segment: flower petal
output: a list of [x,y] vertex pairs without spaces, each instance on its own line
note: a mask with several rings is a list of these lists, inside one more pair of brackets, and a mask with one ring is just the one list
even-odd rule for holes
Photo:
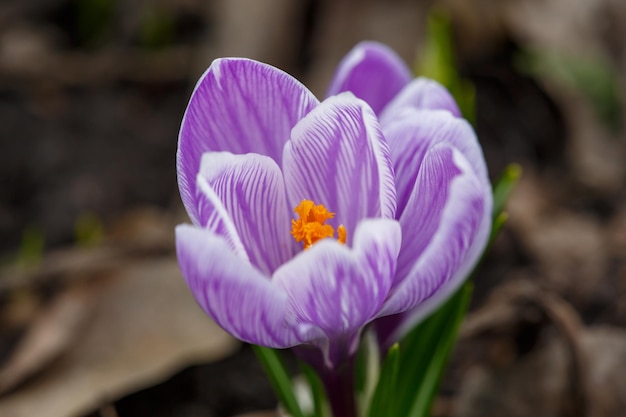
[[343,223],[347,230],[349,243],[358,223],[363,218],[376,217],[393,218],[395,214],[395,188],[388,148],[374,114],[365,102],[356,98],[350,93],[344,93],[326,100],[299,122],[292,131],[292,139],[286,144],[283,159],[283,169],[289,204],[294,207],[304,199],[312,200],[317,204],[323,204],[337,216],[329,222],[333,227]]
[[361,327],[371,320],[386,297],[395,273],[397,256],[400,249],[401,235],[399,223],[395,220],[383,219],[369,219],[361,222],[356,230],[353,249],[327,238],[318,242],[276,271],[273,278],[275,284],[285,290],[289,298],[289,320],[302,326],[312,325],[322,330],[330,343],[329,350],[338,351],[332,342],[343,341],[357,334]]
[[339,65],[327,93],[327,97],[335,95],[345,91],[349,91],[367,102],[377,115],[383,108],[412,78],[410,70],[399,56],[391,48],[376,42],[362,42],[353,48],[344,58]]
[[290,347],[300,343],[294,329],[286,326],[285,321],[288,304],[287,294],[280,288],[276,286],[259,271],[233,254],[224,240],[220,237],[204,230],[190,225],[179,225],[176,229],[176,242],[179,264],[183,275],[196,299],[205,312],[229,333],[243,341],[278,348]]
[[399,117],[392,123],[384,127],[384,133],[389,145],[392,160],[394,164],[398,207],[398,213],[402,213],[413,190],[413,186],[424,157],[427,150],[438,143],[449,143],[462,153],[469,163],[474,173],[486,187],[490,185],[486,165],[480,145],[473,129],[469,123],[463,119],[455,117],[447,111],[437,110],[419,110],[411,109],[403,112],[403,116]]
[[284,143],[288,140],[292,127],[305,115],[319,103],[314,96],[304,85],[286,73],[266,64],[246,59],[230,58],[215,60],[198,82],[192,95],[183,119],[179,136],[177,160],[178,181],[182,199],[193,220],[193,196],[195,192],[195,182],[202,154],[208,151],[227,151],[238,154],[252,152],[269,156],[280,164]]
[[[256,154],[236,155],[226,152],[211,152],[203,154],[198,180],[208,196],[212,191],[221,202],[241,239],[251,263],[268,276],[282,264],[292,257],[296,246],[290,234],[290,220],[286,202],[283,179],[278,165],[269,157]],[[213,213],[209,210],[197,213],[202,221]],[[199,203],[196,207],[202,207]]]
[[399,256],[397,276],[400,280],[395,283],[390,296],[381,312],[381,316],[412,310],[409,314],[410,318],[403,323],[400,332],[409,328],[440,304],[458,288],[477,261],[488,240],[491,223],[492,195],[490,187],[486,187],[476,176],[467,161],[460,152],[448,144],[442,143],[428,151],[419,173],[414,192],[400,219],[403,231],[411,230],[415,233],[403,233],[402,249]]
[[461,113],[455,100],[445,87],[433,80],[423,77],[419,77],[413,80],[396,95],[383,110],[380,116],[381,123],[384,125],[392,120],[406,108],[412,108],[420,110],[446,110],[456,117],[461,117]]
[[202,175],[198,175],[196,183],[197,187],[195,207],[200,227],[223,238],[232,252],[247,262],[250,262],[247,253],[234,224],[228,212],[218,196]]

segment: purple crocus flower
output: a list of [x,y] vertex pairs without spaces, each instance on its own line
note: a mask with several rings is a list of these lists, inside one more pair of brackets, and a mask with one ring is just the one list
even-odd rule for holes
[[177,253],[182,273],[202,309],[227,331],[243,341],[276,348],[309,345],[320,349],[326,369],[334,369],[349,359],[356,350],[363,327],[384,316],[402,317],[390,336],[397,337],[453,294],[472,269],[487,242],[491,224],[492,195],[484,158],[473,129],[462,117],[451,95],[436,82],[420,78],[412,80],[409,69],[389,48],[376,43],[361,43],[341,62],[326,99],[320,102],[302,83],[276,68],[249,59],[229,58],[215,60],[196,85],[182,122],[177,153],[178,180],[181,196],[193,225],[179,225],[176,230]]

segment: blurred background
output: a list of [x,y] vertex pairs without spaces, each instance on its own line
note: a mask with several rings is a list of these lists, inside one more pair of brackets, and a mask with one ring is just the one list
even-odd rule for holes
[[173,226],[186,220],[176,187],[175,156],[179,123],[195,81],[216,56],[242,56],[268,62],[298,77],[321,98],[340,59],[360,40],[377,40],[392,46],[418,73],[436,77],[476,104],[471,112],[494,181],[514,161],[524,172],[508,204],[508,222],[475,277],[473,304],[433,411],[434,416],[616,416],[626,410],[626,133],[624,124],[626,84],[626,3],[619,0],[214,0],[2,0],[0,10],[0,416],[130,416],[225,416],[275,408],[275,399],[251,351],[230,338],[200,312],[181,279],[174,255]]

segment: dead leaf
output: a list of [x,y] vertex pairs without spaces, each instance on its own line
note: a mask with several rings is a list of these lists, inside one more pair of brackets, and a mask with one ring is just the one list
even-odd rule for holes
[[180,275],[176,261],[170,257],[137,262],[107,278],[93,282],[94,307],[93,318],[70,348],[47,369],[27,384],[0,400],[0,415],[16,417],[44,416],[49,417],[69,417],[82,415],[124,395],[163,380],[184,366],[219,359],[232,352],[238,343],[223,331],[203,313],[194,300]]
[[78,331],[87,318],[92,294],[81,287],[75,287],[58,296],[48,307],[39,312],[35,321],[29,328],[25,336],[21,339],[12,356],[0,369],[0,395],[13,388],[45,366],[59,355],[74,341]]

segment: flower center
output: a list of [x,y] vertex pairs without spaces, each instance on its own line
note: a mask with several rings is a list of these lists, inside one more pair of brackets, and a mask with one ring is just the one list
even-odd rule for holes
[[[299,219],[292,219],[292,228],[290,233],[297,242],[304,242],[304,249],[308,249],[313,244],[319,240],[329,237],[334,237],[335,231],[331,225],[325,224],[325,221],[334,217],[335,213],[328,211],[322,204],[316,205],[313,201],[304,199],[299,205],[294,208],[294,212],[298,214]],[[341,225],[337,227],[338,241],[345,245],[347,236],[345,227]]]

